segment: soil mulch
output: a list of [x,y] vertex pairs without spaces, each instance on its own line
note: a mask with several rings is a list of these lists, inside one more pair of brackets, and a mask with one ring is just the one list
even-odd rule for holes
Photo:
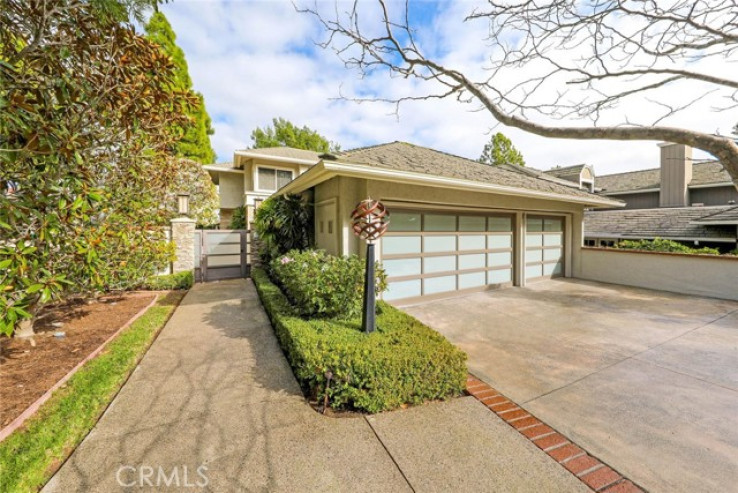
[[[34,327],[36,336],[25,339],[0,337],[0,428],[5,427],[77,365],[141,310],[147,306],[158,293],[148,292],[133,292],[114,296],[108,296],[87,302],[83,301],[56,306],[43,313]],[[56,332],[64,332],[64,337],[55,337]]]

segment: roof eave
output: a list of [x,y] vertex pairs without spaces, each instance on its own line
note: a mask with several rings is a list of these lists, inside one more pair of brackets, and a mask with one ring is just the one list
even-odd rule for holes
[[315,165],[317,161],[309,159],[295,158],[288,157],[272,156],[258,153],[254,153],[247,151],[235,151],[234,155],[242,156],[253,159],[259,159],[268,161],[292,163],[296,164]]

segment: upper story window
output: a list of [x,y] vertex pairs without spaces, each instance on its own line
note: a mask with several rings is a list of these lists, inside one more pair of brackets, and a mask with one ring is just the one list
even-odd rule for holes
[[293,177],[293,172],[289,170],[284,170],[260,167],[257,169],[258,189],[263,190],[275,191],[292,181]]

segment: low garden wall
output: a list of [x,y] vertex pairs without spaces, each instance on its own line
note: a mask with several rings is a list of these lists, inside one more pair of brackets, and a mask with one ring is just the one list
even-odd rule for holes
[[738,257],[730,256],[698,255],[595,248],[583,247],[581,253],[581,268],[576,276],[581,279],[632,286],[679,293],[733,300],[738,300]]

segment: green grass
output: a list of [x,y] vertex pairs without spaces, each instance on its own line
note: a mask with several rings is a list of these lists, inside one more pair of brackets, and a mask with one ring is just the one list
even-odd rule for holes
[[99,356],[85,364],[67,383],[54,394],[24,426],[0,443],[0,492],[21,492],[36,491],[48,481],[58,466],[79,444],[95,425],[102,413],[126,380],[182,298],[183,293],[170,293],[162,298],[141,317],[109,344]]

